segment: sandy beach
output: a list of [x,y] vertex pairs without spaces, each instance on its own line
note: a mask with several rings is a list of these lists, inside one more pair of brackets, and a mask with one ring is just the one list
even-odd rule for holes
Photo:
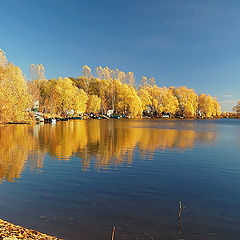
[[30,239],[47,240],[61,240],[61,239],[54,236],[50,236],[46,234],[33,230],[22,227],[8,222],[1,219],[0,220],[0,240],[17,240],[22,239],[26,240]]

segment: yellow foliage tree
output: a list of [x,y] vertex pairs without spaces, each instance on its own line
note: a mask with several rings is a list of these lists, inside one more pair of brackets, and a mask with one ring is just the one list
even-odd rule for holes
[[161,93],[160,102],[163,107],[163,111],[166,115],[167,114],[175,115],[178,110],[179,110],[179,106],[178,101],[176,97],[171,90],[165,87],[161,88]]
[[[27,85],[22,72],[19,67],[15,66],[11,63],[7,63],[5,59],[0,60],[1,64],[0,65],[0,122],[17,121],[21,121],[25,120],[28,114],[26,110],[29,106],[30,101],[30,97],[27,91]],[[4,58],[3,56],[0,58]]]
[[12,64],[8,63],[4,52],[0,49],[0,121],[21,120],[25,118],[27,106],[31,103],[30,98],[30,94],[33,102],[39,101],[39,111],[51,113],[58,113],[64,116],[73,111],[76,113],[83,113],[86,111],[96,113],[100,112],[104,114],[110,109],[119,114],[130,115],[134,117],[141,117],[144,111],[148,110],[151,115],[159,117],[165,114],[169,114],[173,116],[179,115],[185,117],[197,117],[195,116],[212,117],[221,115],[221,108],[216,98],[202,94],[198,97],[194,90],[184,87],[176,88],[158,87],[155,82],[155,78],[142,77],[138,92],[136,89],[134,73],[130,71],[126,73],[117,69],[113,70],[106,66],[103,68],[100,66],[96,68],[97,79],[92,74],[91,69],[87,65],[83,66],[83,76],[75,78],[62,78],[46,80],[45,75],[45,69],[42,64],[34,65],[30,65],[30,75],[32,80],[27,86],[21,70]]
[[61,78],[61,77],[57,79],[55,83],[54,90],[56,94],[56,106],[59,113],[64,116],[68,114],[66,113],[72,110],[75,110],[75,112],[85,112],[88,98],[86,94],[83,90],[79,90],[76,86],[74,86],[72,81],[68,78]]
[[130,94],[132,93],[131,90],[127,84],[125,84],[121,86],[118,96],[116,110],[120,113],[124,115],[126,115],[129,111],[129,106],[133,98],[134,97]]
[[150,96],[148,91],[144,88],[140,88],[140,91],[139,89],[138,94],[142,104],[143,111],[148,110],[148,108],[151,104]]
[[99,112],[100,111],[101,103],[101,99],[96,95],[89,95],[88,104],[88,105],[87,109],[88,113],[93,113],[95,114]]
[[125,115],[129,115],[133,117],[141,117],[142,115],[143,110],[141,101],[135,89],[127,84],[124,84],[119,86],[120,89],[118,93],[117,103],[116,110],[121,114]]
[[218,116],[221,114],[221,108],[219,103],[218,103],[216,98],[212,98],[210,95],[200,94],[199,99],[199,110],[200,116],[209,118],[213,117]]
[[179,103],[180,113],[182,116],[187,118],[189,117],[193,117],[197,116],[198,102],[198,97],[194,90],[192,89],[188,89],[187,87],[183,86],[184,87],[177,88],[175,91],[175,93]]
[[219,103],[220,102],[218,102],[216,97],[213,97],[213,103],[214,107],[213,116],[220,116],[221,114],[221,107]]
[[132,100],[129,105],[129,112],[131,116],[135,118],[135,117],[140,118],[142,117],[143,108],[142,107],[142,103],[138,95],[137,94],[136,90],[132,87],[129,89],[131,90]]

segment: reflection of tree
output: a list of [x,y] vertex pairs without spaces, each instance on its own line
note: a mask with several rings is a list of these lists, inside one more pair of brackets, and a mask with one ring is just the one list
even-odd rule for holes
[[[8,181],[12,181],[16,178],[19,178],[22,171],[23,171],[24,165],[29,155],[36,156],[33,152],[35,151],[37,146],[32,133],[32,126],[17,125],[15,126],[4,126],[0,127],[0,183],[5,177]],[[42,163],[40,162],[38,157],[36,157],[34,165],[38,166],[42,166]]]
[[[203,129],[198,129],[194,122],[182,123],[174,121],[159,122],[155,121],[131,120],[85,120],[78,121],[62,122],[53,125],[44,125],[28,126],[18,125],[4,126],[0,127],[0,181],[6,178],[9,182],[20,176],[27,158],[30,163],[31,168],[40,170],[43,166],[43,162],[46,152],[54,158],[68,160],[73,156],[79,157],[82,162],[82,170],[89,168],[91,159],[94,163],[96,169],[106,168],[110,166],[125,164],[131,164],[135,149],[138,148],[142,159],[153,155],[156,150],[177,149],[185,150],[192,147],[197,143],[211,144],[216,138],[216,133],[209,124]],[[179,127],[179,123],[184,125]]]
[[39,143],[41,147],[46,149],[49,153],[51,155],[54,157],[68,159],[75,152],[82,149],[86,146],[88,138],[86,134],[86,121],[79,121],[77,125],[73,122],[65,122],[61,123],[56,126],[50,125],[46,125],[40,128],[38,133]]
[[134,151],[138,146],[142,158],[145,158],[148,153],[153,153],[158,149],[164,150],[167,149],[180,149],[184,150],[193,147],[196,142],[209,144],[215,140],[216,136],[216,132],[209,129],[200,131],[195,129],[195,124],[191,122],[187,123],[188,128],[184,129],[181,128],[177,129],[179,123],[173,122],[164,123],[162,129],[155,126],[144,121],[132,121],[128,120],[118,121],[108,121],[91,120],[87,121],[77,121],[59,124],[55,127],[48,125],[40,129],[39,136],[40,145],[43,145],[52,156],[59,158],[68,159],[74,154],[82,159],[82,165],[83,169],[87,169],[90,165],[91,159],[94,159],[96,169],[108,167],[110,165],[118,165],[124,163],[130,164],[132,161]]

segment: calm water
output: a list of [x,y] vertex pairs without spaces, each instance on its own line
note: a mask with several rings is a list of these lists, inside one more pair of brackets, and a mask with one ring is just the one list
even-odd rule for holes
[[[116,239],[156,239],[171,240],[175,239],[234,240],[239,239],[240,232],[240,120],[178,120],[78,120],[80,121],[59,122],[55,125],[38,125],[34,126],[12,125],[0,127],[0,217],[11,222],[71,240],[105,240],[110,239],[113,225],[117,226]],[[179,199],[185,207],[180,227],[177,219]]]

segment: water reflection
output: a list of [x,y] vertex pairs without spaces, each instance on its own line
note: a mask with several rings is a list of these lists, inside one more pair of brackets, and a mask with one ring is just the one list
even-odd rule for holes
[[[0,181],[4,179],[10,182],[17,178],[19,178],[24,167],[26,161],[29,155],[36,155],[32,154],[38,146],[37,142],[33,136],[32,129],[27,126],[19,125],[14,126],[1,126],[0,129]],[[34,165],[38,167],[42,167],[42,163],[39,164],[39,156],[32,161]]]
[[55,125],[40,125],[30,126],[18,125],[4,126],[0,127],[0,181],[4,179],[8,181],[12,181],[20,176],[27,160],[30,164],[32,169],[42,169],[45,155],[47,154],[59,160],[69,160],[73,156],[79,157],[83,170],[89,169],[92,158],[94,161],[94,165],[96,169],[106,168],[126,164],[131,165],[134,152],[137,149],[140,153],[142,159],[151,156],[158,150],[174,149],[184,151],[193,148],[195,144],[211,144],[216,140],[217,134],[214,124],[208,124],[199,129],[199,125],[192,121],[187,122],[171,121],[137,121],[124,120],[120,121],[95,120],[81,121],[60,122]]

